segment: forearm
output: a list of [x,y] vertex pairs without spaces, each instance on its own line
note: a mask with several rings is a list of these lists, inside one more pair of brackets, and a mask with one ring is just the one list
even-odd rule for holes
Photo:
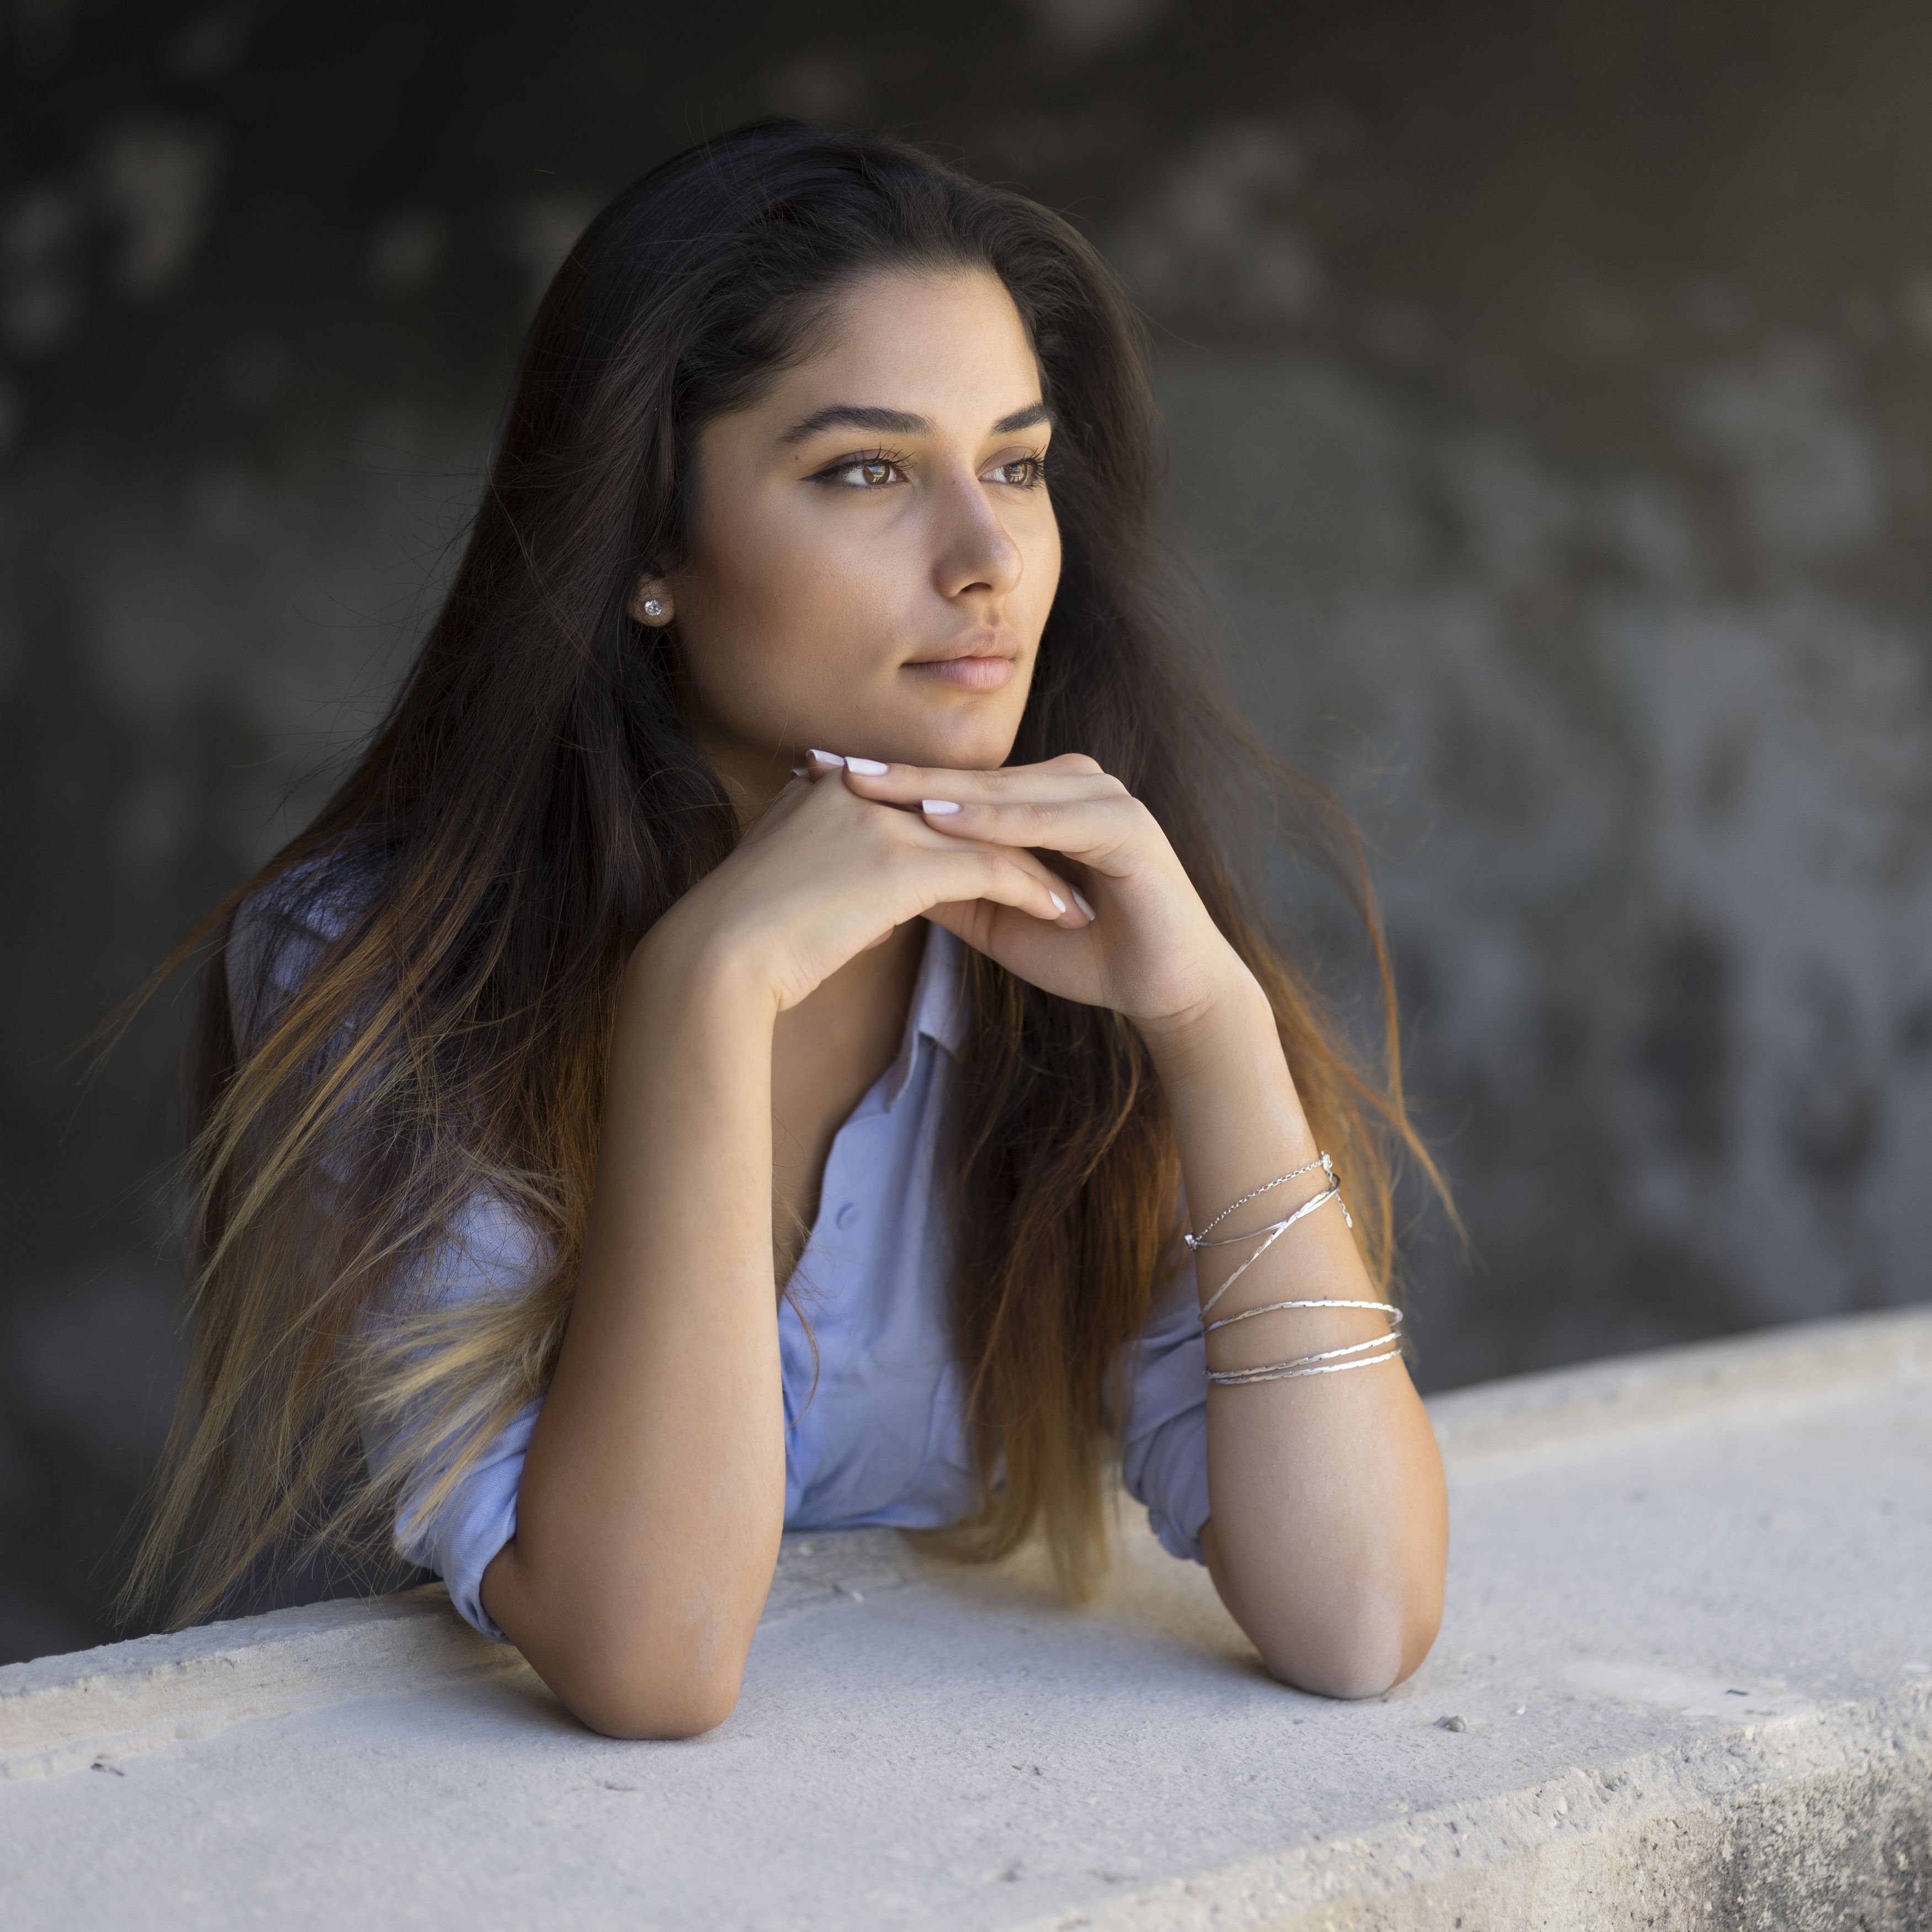
[[[1400,1360],[1356,1370],[1240,1385],[1210,1385],[1207,1445],[1211,1518],[1202,1542],[1218,1589],[1274,1673],[1303,1688],[1337,1696],[1372,1694],[1407,1675],[1425,1655],[1438,1622],[1447,1532],[1442,1466],[1426,1414]],[[1317,1157],[1264,996],[1250,982],[1220,1010],[1180,1034],[1150,1040],[1175,1126],[1196,1228],[1252,1189]],[[1273,1244],[1214,1307],[1214,1318],[1283,1299],[1378,1300],[1342,1215],[1333,1203],[1310,1214]],[[1366,1310],[1294,1310],[1256,1317],[1208,1336],[1210,1366],[1225,1370],[1292,1358],[1368,1340],[1387,1330],[1385,1318]],[[1321,1190],[1320,1173],[1260,1196],[1222,1224],[1217,1235],[1264,1226]],[[1256,1249],[1243,1245],[1203,1250],[1196,1261],[1204,1302]]]
[[692,956],[674,931],[640,949],[626,978],[613,1043],[595,1194],[570,1324],[522,1473],[517,1535],[485,1573],[488,1611],[566,1702],[596,1728],[628,1734],[678,1734],[707,1728],[729,1712],[775,1564],[784,1510],[784,1445],[770,1227],[772,1013],[768,1000],[713,960]]

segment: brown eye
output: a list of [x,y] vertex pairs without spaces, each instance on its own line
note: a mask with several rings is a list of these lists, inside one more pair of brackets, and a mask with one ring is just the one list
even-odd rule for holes
[[901,467],[895,460],[885,455],[844,459],[820,472],[815,481],[856,489],[876,489],[892,483]]
[[1044,461],[1038,457],[1027,457],[999,466],[994,473],[998,480],[1010,486],[1024,488],[1034,487],[1043,479]]

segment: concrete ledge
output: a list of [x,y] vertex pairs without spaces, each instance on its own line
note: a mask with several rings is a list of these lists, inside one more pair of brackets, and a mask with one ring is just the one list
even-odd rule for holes
[[[18,1780],[109,1764],[139,1753],[207,1738],[232,1723],[369,1696],[405,1695],[434,1684],[496,1672],[529,1676],[518,1653],[480,1636],[452,1612],[443,1586],[437,1582],[386,1598],[322,1604],[0,1668],[0,1779]],[[892,1531],[866,1531],[829,1538],[789,1538],[760,1626],[812,1606],[916,1580],[918,1563],[902,1537]]]
[[1511,1454],[1651,1424],[1682,1422],[1786,1401],[1811,1402],[1837,1391],[1932,1379],[1932,1312],[1917,1307],[1798,1324],[1740,1338],[1676,1348],[1562,1370],[1510,1378],[1433,1397],[1429,1405],[1445,1462],[1453,1464],[1490,1454]]
[[0,1776],[13,1780],[92,1767],[143,1751],[206,1738],[232,1723],[369,1695],[400,1694],[455,1674],[513,1666],[518,1661],[455,1619],[440,1586],[373,1602],[327,1604],[14,1666],[0,1672]]
[[1196,1928],[1268,1928],[1299,1932],[1428,1932],[1442,1927],[1625,1928],[1922,1928],[1932,1924],[1932,1684],[1870,1704],[1856,1704],[1622,1762],[1612,1769],[1576,1769],[1535,1786],[1442,1808],[1376,1832],[1306,1846],[1210,1876],[1178,1881],[1108,1907],[1039,1918],[1027,1932],[1194,1932]]
[[1389,1698],[1347,1706],[1304,1696],[1268,1680],[1198,1568],[1167,1558],[1127,1504],[1118,1574],[1100,1606],[1074,1614],[1053,1602],[1036,1555],[987,1572],[928,1565],[892,1532],[788,1537],[737,1713],[710,1737],[676,1744],[620,1744],[577,1728],[515,1656],[460,1625],[437,1588],[371,1603],[326,1605],[0,1670],[0,1921],[14,1928],[114,1919],[134,1926],[482,1924],[1094,1928],[1548,1927],[1924,1927],[1932,1906],[1932,1310],[1830,1323],[1457,1392],[1430,1405],[1450,1465],[1455,1524],[1449,1613],[1434,1657]]

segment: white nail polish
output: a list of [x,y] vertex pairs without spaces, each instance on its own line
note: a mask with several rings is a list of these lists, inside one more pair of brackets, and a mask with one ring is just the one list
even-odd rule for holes
[[861,775],[875,776],[884,775],[889,768],[885,763],[867,758],[848,756],[844,760],[847,768]]
[[796,776],[808,776],[807,766],[790,767],[792,775]]
[[956,813],[960,808],[958,802],[941,800],[922,800],[921,803],[922,811],[931,815],[948,815]]
[[1049,897],[1058,913],[1064,914],[1066,908],[1066,903],[1058,893],[1049,890]]
[[1092,906],[1077,887],[1072,887],[1072,890],[1074,900],[1076,904],[1090,921],[1097,916]]
[[847,761],[838,754],[814,748],[809,754],[812,757],[834,766],[843,766]]

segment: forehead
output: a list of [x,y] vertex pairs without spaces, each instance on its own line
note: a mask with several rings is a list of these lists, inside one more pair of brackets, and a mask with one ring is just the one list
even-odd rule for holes
[[957,269],[887,271],[866,276],[841,292],[830,311],[812,353],[785,371],[754,412],[763,418],[784,418],[784,425],[835,402],[900,410],[929,417],[937,426],[977,430],[1040,398],[1038,366],[1018,310],[1003,283],[988,268]]

